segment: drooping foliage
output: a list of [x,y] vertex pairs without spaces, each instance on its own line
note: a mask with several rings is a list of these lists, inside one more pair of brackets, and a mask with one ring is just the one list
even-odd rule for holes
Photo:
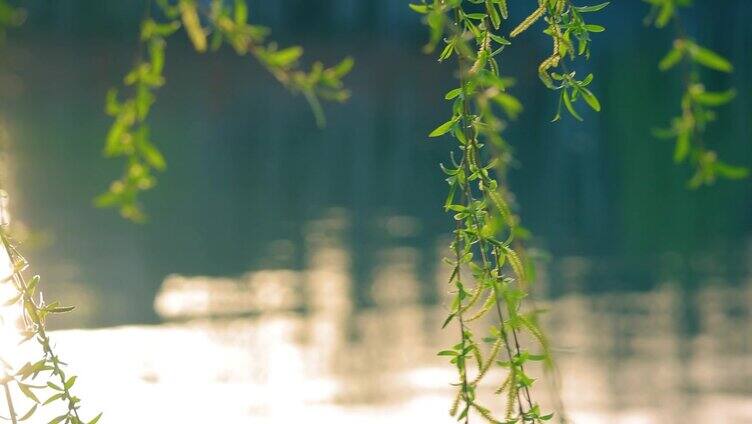
[[[343,102],[349,97],[349,92],[343,87],[342,78],[352,69],[353,61],[349,57],[332,67],[326,67],[320,62],[316,62],[306,71],[299,62],[304,50],[299,46],[280,48],[269,37],[269,28],[248,23],[248,9],[245,0],[235,0],[231,5],[223,0],[212,0],[206,9],[197,0],[157,0],[158,10],[152,13],[150,3],[141,26],[139,55],[136,63],[123,79],[125,98],[121,98],[117,89],[112,89],[107,93],[106,112],[114,119],[106,138],[104,153],[108,157],[122,157],[125,161],[125,169],[121,177],[110,184],[109,189],[94,200],[99,207],[117,207],[124,218],[139,222],[146,218],[138,196],[155,185],[156,173],[165,169],[166,160],[151,138],[148,120],[149,112],[155,100],[155,92],[165,84],[164,74],[166,40],[182,28],[197,52],[215,51],[227,43],[239,56],[251,56],[266,69],[285,87],[293,93],[302,93],[312,109],[318,125],[323,127],[325,120],[320,100]],[[163,18],[155,18],[158,13]]]
[[[605,30],[602,26],[586,22],[588,15],[605,9],[608,3],[576,6],[569,0],[539,0],[527,17],[510,17],[506,0],[435,0],[411,5],[412,9],[423,15],[430,32],[428,53],[441,46],[438,60],[454,62],[459,84],[444,95],[451,106],[451,117],[432,131],[429,136],[454,139],[450,162],[442,166],[449,189],[444,208],[452,215],[454,229],[450,255],[445,259],[451,269],[448,285],[453,298],[444,327],[454,326],[458,334],[457,343],[440,352],[457,370],[456,397],[450,413],[465,424],[476,414],[493,423],[538,423],[557,417],[561,422],[567,420],[560,405],[556,415],[542,409],[536,399],[530,368],[539,361],[551,372],[554,366],[548,341],[539,324],[539,311],[528,294],[535,279],[535,267],[524,245],[528,233],[520,224],[515,199],[505,178],[514,153],[502,135],[504,128],[522,112],[522,105],[509,91],[514,81],[500,72],[505,51],[539,28],[551,41],[551,54],[541,59],[536,74],[546,88],[558,92],[559,100],[554,122],[562,118],[562,110],[581,121],[578,100],[597,112],[602,106],[589,87],[594,75],[579,76],[570,67],[574,61],[590,58],[591,35]],[[252,57],[292,93],[302,93],[311,106],[318,125],[325,124],[320,101],[344,101],[349,96],[341,81],[353,65],[349,58],[330,68],[316,61],[307,71],[300,65],[301,47],[279,48],[269,37],[269,29],[248,22],[248,9],[244,0],[200,2],[196,0],[156,0],[154,11],[149,7],[140,28],[138,61],[123,80],[124,87],[107,93],[106,111],[114,119],[105,143],[105,156],[125,159],[124,176],[112,183],[109,190],[97,198],[97,205],[118,208],[123,216],[136,222],[145,219],[138,196],[155,185],[155,174],[166,168],[166,161],[150,137],[148,117],[158,89],[164,85],[165,49],[168,38],[183,30],[197,52],[214,51],[228,44],[238,55]],[[717,177],[742,178],[748,171],[720,161],[704,139],[707,125],[715,119],[715,109],[734,99],[735,90],[707,91],[702,79],[705,71],[728,73],[734,69],[730,62],[685,34],[678,12],[691,4],[691,0],[644,0],[652,6],[647,22],[661,29],[673,21],[678,35],[671,49],[658,66],[666,71],[682,65],[684,90],[681,102],[681,113],[661,135],[675,139],[675,162],[688,162],[697,169],[689,184],[695,186],[712,183]],[[11,285],[16,293],[7,300],[6,307],[16,308],[23,324],[22,335],[25,342],[36,341],[41,349],[40,357],[19,367],[4,363],[5,376],[2,380],[12,423],[31,418],[40,404],[64,404],[67,411],[53,419],[53,423],[85,423],[79,416],[80,400],[72,392],[77,377],[66,374],[65,365],[53,350],[44,322],[50,315],[72,310],[55,303],[46,304],[39,293],[39,276],[26,280],[24,274],[28,266],[3,226],[0,236],[13,272],[0,283]],[[0,0],[0,33],[24,20],[24,12]],[[493,382],[498,400],[481,399],[479,389],[495,367],[501,370],[502,379]],[[21,415],[14,408],[15,390],[32,403]],[[477,324],[482,320],[494,322],[490,327]],[[97,423],[101,414],[88,422]]]
[[[2,372],[0,383],[3,387],[10,421],[14,424],[32,419],[39,406],[64,405],[64,411],[52,419],[49,424],[96,424],[102,415],[101,413],[88,421],[81,418],[80,412],[81,400],[73,392],[77,377],[66,370],[67,365],[55,351],[46,327],[46,321],[51,315],[69,312],[75,307],[61,305],[56,301],[47,304],[42,295],[39,276],[35,275],[28,281],[24,275],[29,266],[25,258],[20,254],[8,232],[4,218],[0,228],[0,261],[9,264],[10,275],[3,275],[0,284],[10,286],[13,290],[9,297],[2,299],[4,308],[17,311],[22,327],[19,332],[19,343],[24,344],[35,342],[38,346],[39,356],[35,359],[21,364],[15,363],[9,358],[0,357]],[[18,397],[25,398],[30,406],[21,411],[17,411]],[[6,347],[12,346],[16,340],[4,340]],[[3,199],[8,198],[3,191]],[[9,352],[1,352],[2,356]],[[9,337],[9,333],[2,336]]]
[[14,6],[6,0],[0,0],[0,42],[5,40],[7,29],[17,27],[23,24],[26,18],[26,12],[23,8]]
[[[601,109],[598,100],[587,87],[593,78],[592,73],[580,81],[565,63],[580,56],[589,57],[590,32],[602,32],[603,27],[585,23],[583,15],[604,9],[607,4],[577,7],[566,0],[544,0],[507,35],[504,23],[511,19],[505,0],[436,0],[430,3],[412,4],[411,8],[424,16],[431,33],[426,50],[431,52],[443,39],[444,47],[439,56],[440,62],[454,58],[460,86],[451,90],[444,97],[451,102],[452,117],[429,133],[432,138],[450,134],[457,144],[450,163],[442,166],[450,190],[444,208],[453,215],[455,227],[451,248],[453,255],[445,259],[452,269],[448,283],[453,297],[444,327],[452,323],[458,328],[458,342],[438,355],[447,356],[458,372],[457,395],[449,413],[466,424],[474,413],[493,423],[544,422],[555,415],[543,412],[533,396],[533,379],[526,370],[533,361],[542,361],[550,372],[554,368],[547,339],[538,323],[539,313],[528,299],[530,283],[535,280],[534,265],[524,251],[523,242],[526,233],[514,211],[514,199],[504,177],[513,156],[512,150],[501,134],[509,119],[513,119],[523,110],[520,102],[507,91],[514,81],[500,74],[504,50],[515,46],[509,40],[532,28],[541,19],[544,23],[544,33],[552,38],[552,53],[539,64],[538,75],[545,86],[560,93],[559,109],[554,120],[559,120],[562,104],[575,119],[581,119],[573,105],[580,97],[594,110]],[[492,367],[505,368],[504,379],[496,382],[495,394],[503,397],[504,415],[496,415],[489,403],[479,399],[478,388]],[[485,334],[476,334],[476,322],[486,315],[492,315],[494,323]],[[523,342],[533,340],[532,346]]]
[[551,90],[560,91],[557,112],[553,121],[561,120],[562,104],[575,119],[582,121],[581,116],[572,105],[581,98],[589,107],[596,111],[601,111],[600,103],[596,96],[587,88],[593,80],[593,74],[588,74],[584,79],[578,79],[576,71],[570,71],[565,59],[574,61],[579,57],[590,58],[590,33],[598,33],[606,30],[603,26],[586,23],[584,18],[588,13],[597,12],[605,8],[608,2],[590,6],[575,6],[567,1],[548,0],[539,2],[539,6],[525,19],[510,32],[510,37],[517,37],[541,18],[545,21],[546,26],[544,33],[551,37],[552,45],[552,54],[541,62],[538,69],[539,78]]
[[702,77],[708,71],[727,73],[733,72],[733,66],[731,62],[712,50],[699,44],[688,34],[681,20],[681,9],[692,6],[692,0],[643,0],[652,6],[645,22],[658,28],[664,28],[672,23],[676,34],[671,49],[660,61],[658,66],[661,71],[668,71],[680,66],[683,93],[680,103],[681,114],[671,120],[670,127],[654,131],[658,138],[674,139],[674,149],[673,160],[677,163],[689,163],[695,171],[689,182],[689,186],[693,188],[714,183],[717,178],[736,179],[746,178],[750,172],[745,168],[732,165],[721,160],[706,138],[707,126],[717,119],[717,109],[731,102],[737,96],[734,88],[718,91],[707,89]]

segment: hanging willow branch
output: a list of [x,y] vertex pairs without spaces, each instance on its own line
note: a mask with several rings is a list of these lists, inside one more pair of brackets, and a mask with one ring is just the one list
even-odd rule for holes
[[588,87],[593,79],[593,74],[589,74],[583,79],[578,79],[575,71],[569,71],[567,65],[563,62],[567,60],[574,61],[578,56],[589,60],[590,54],[591,33],[602,33],[605,29],[602,25],[589,24],[585,22],[584,15],[588,13],[597,12],[608,6],[609,2],[588,6],[575,6],[568,0],[539,0],[537,8],[509,34],[513,38],[518,36],[530,28],[542,17],[547,26],[544,32],[552,38],[552,54],[539,64],[538,71],[539,78],[550,89],[560,91],[557,112],[553,120],[557,121],[561,118],[562,105],[577,121],[583,119],[573,106],[581,97],[592,110],[600,111],[601,107],[600,102]]
[[[431,132],[430,137],[453,135],[460,153],[458,159],[453,153],[450,165],[442,165],[450,189],[444,208],[453,214],[456,226],[452,247],[456,257],[446,260],[453,268],[449,282],[454,297],[444,327],[455,321],[460,327],[460,342],[438,354],[449,358],[459,371],[458,393],[449,412],[460,421],[468,422],[472,411],[491,423],[541,422],[551,419],[554,414],[543,414],[533,395],[533,381],[526,369],[530,361],[543,361],[549,370],[552,366],[548,343],[537,323],[537,310],[523,307],[523,300],[528,297],[530,262],[524,259],[521,235],[525,233],[512,209],[510,191],[504,183],[504,175],[512,158],[511,150],[501,135],[508,119],[514,119],[522,110],[520,102],[506,91],[513,81],[500,75],[500,57],[510,43],[501,33],[502,23],[509,17],[505,0],[435,1],[430,3],[412,4],[410,8],[423,15],[431,33],[426,51],[432,51],[443,40],[445,44],[438,60],[456,59],[460,85],[446,94],[445,98],[452,102],[452,117]],[[560,80],[560,85],[546,84],[561,91],[571,113],[577,116],[570,104],[580,96],[596,110],[597,99],[585,88],[592,78],[577,82],[571,72],[564,76],[549,71],[571,50],[570,34],[580,41],[579,55],[589,53],[587,33],[598,29],[583,23],[579,14],[602,9],[604,5],[576,9],[567,2],[545,1],[510,34],[516,37],[545,15],[554,41],[554,54],[542,64],[541,80]],[[495,365],[506,369],[506,379],[495,384],[505,409],[502,420],[495,416],[490,405],[477,398],[477,388]],[[491,313],[495,323],[481,340],[489,345],[484,346],[471,329],[472,322]],[[523,333],[536,342],[536,346],[523,346]]]
[[[16,423],[31,418],[39,406],[60,403],[65,405],[66,411],[51,420],[49,424],[96,424],[102,415],[101,413],[87,422],[81,419],[79,411],[81,400],[72,393],[77,377],[66,372],[64,363],[53,349],[51,341],[46,329],[46,321],[49,315],[69,312],[75,308],[62,306],[57,302],[46,304],[39,290],[40,276],[35,276],[27,282],[23,273],[28,267],[28,262],[19,253],[7,233],[7,226],[3,224],[0,228],[0,236],[2,248],[2,255],[6,255],[12,267],[12,274],[4,278],[0,284],[11,284],[17,293],[6,301],[2,307],[18,308],[23,324],[22,343],[27,343],[33,340],[39,344],[42,352],[41,357],[34,362],[27,362],[17,370],[9,361],[2,359],[4,375],[2,381],[11,422]],[[32,405],[22,416],[17,414],[11,387],[15,387],[19,394],[31,401]]]
[[268,40],[269,29],[248,23],[248,10],[245,0],[234,0],[231,7],[223,0],[212,0],[208,8],[202,8],[196,0],[157,0],[157,4],[166,21],[161,23],[152,18],[149,4],[141,27],[140,38],[141,52],[135,66],[125,77],[124,84],[133,94],[122,101],[116,89],[108,91],[106,111],[114,120],[106,139],[104,154],[108,157],[123,157],[127,163],[124,174],[110,185],[109,189],[94,200],[98,207],[117,207],[124,218],[139,222],[146,218],[138,199],[141,193],[154,187],[156,180],[155,173],[165,170],[166,162],[162,154],[151,140],[147,120],[150,109],[155,100],[155,91],[164,85],[165,40],[179,29],[183,29],[197,52],[216,51],[226,42],[241,56],[250,55],[275,77],[284,86],[293,93],[302,93],[311,107],[318,125],[323,127],[325,123],[321,100],[343,102],[349,98],[349,91],[343,87],[342,78],[352,69],[353,61],[349,57],[332,67],[326,67],[320,62],[315,62],[309,70],[304,70],[299,63],[303,50],[299,45],[280,49],[275,42]]
[[746,178],[750,173],[747,168],[731,165],[719,159],[717,153],[706,145],[705,133],[709,124],[716,120],[716,108],[729,104],[736,96],[736,91],[733,87],[723,91],[708,91],[702,80],[702,68],[723,73],[731,73],[734,67],[728,60],[717,53],[699,44],[688,35],[680,19],[680,8],[692,6],[690,0],[643,0],[652,5],[645,22],[658,28],[663,28],[673,22],[676,34],[671,50],[661,59],[658,66],[660,70],[667,71],[681,64],[682,74],[683,94],[681,98],[681,115],[672,119],[670,128],[655,130],[656,137],[675,140],[673,157],[675,164],[687,162],[694,168],[694,173],[689,182],[689,186],[693,188],[713,184],[717,178],[736,179]]

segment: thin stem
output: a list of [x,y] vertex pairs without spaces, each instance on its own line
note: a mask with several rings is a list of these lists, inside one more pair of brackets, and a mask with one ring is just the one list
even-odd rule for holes
[[[501,299],[496,285],[494,285],[493,289],[496,301],[495,303],[495,307],[500,324],[500,331],[510,363],[510,373],[513,365],[512,363],[514,356],[508,343],[509,339],[508,334],[504,325],[504,319],[500,304]],[[496,265],[497,273],[500,278],[501,272],[500,262],[498,261],[499,253],[497,248],[496,251]],[[526,396],[530,408],[532,408],[531,398],[527,387],[525,387]],[[520,414],[524,414],[524,411],[521,400],[518,394],[518,403],[520,410]],[[514,339],[517,340],[516,332],[512,329],[514,333]],[[517,353],[519,356],[519,345],[516,345],[517,349]],[[521,368],[524,373],[524,368]]]
[[[146,41],[142,39],[142,32],[141,27],[137,33],[137,40],[138,44],[136,54],[134,68],[138,67],[144,62],[145,48]],[[146,0],[141,25],[152,18],[152,0]]]
[[[682,79],[685,93],[687,92],[698,77],[698,65],[692,60],[685,56],[682,60],[681,71],[682,69]],[[694,115],[693,106],[690,102],[686,102],[682,98],[682,113],[686,115],[692,116],[693,125],[691,130],[692,132],[692,139],[701,151],[705,150],[703,135],[703,130],[698,127]],[[682,20],[679,10],[676,10],[671,18],[677,38],[685,42],[690,39]]]
[[[454,273],[455,283],[458,290],[463,290],[461,283],[460,244],[461,239],[460,234],[460,224],[457,220],[456,229],[455,244],[454,249],[457,263]],[[465,403],[465,407],[469,408],[471,401],[468,394],[468,385],[466,367],[466,363],[463,356],[457,358],[458,361],[462,360],[462,367],[458,367],[461,375],[462,393]],[[465,348],[465,337],[466,329],[462,313],[461,294],[457,294],[460,296],[460,302],[457,315],[460,324],[461,338],[461,351],[464,356]],[[469,414],[465,414],[465,424],[469,424]]]
[[7,403],[12,424],[17,424],[16,412],[15,411],[10,390],[10,389],[7,382],[3,383],[3,384]]
[[[471,164],[476,164],[476,169],[478,161],[476,155],[479,148],[475,134],[471,133],[469,120],[470,114],[468,99],[466,75],[467,71],[467,64],[465,59],[458,51],[456,55],[458,62],[460,83],[463,96],[461,121],[462,129],[468,144],[465,149],[465,156],[468,160],[463,160],[468,175],[472,174]],[[500,325],[500,331],[511,363],[514,357],[509,346],[503,314],[500,305],[500,296],[497,285],[495,283],[493,288],[496,301],[495,305]],[[487,256],[487,244],[481,233],[481,226],[474,214],[473,220],[478,232],[479,249],[485,269],[490,269],[490,262]],[[472,203],[474,198],[470,184],[466,182],[463,186],[468,203]],[[516,331],[512,326],[511,330],[515,344],[516,356],[520,355],[521,349]],[[532,398],[526,385],[523,390],[529,409],[533,408]],[[518,393],[518,403],[521,415],[525,413]],[[459,12],[458,9],[455,13],[456,24],[460,24]],[[497,249],[496,262],[498,268],[499,253]],[[499,268],[497,278],[501,278],[501,272]],[[520,368],[523,373],[525,368],[520,364]]]

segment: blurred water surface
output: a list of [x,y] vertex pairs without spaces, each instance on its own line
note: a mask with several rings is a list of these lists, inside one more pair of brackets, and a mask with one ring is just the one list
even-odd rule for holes
[[[403,1],[352,0],[252,2],[252,18],[273,27],[281,42],[302,41],[308,55],[332,62],[351,53],[358,63],[348,82],[354,96],[348,104],[327,107],[329,127],[318,130],[303,100],[291,97],[255,64],[226,52],[198,57],[181,38],[168,47],[167,85],[159,92],[153,115],[153,134],[170,166],[144,200],[151,222],[139,227],[89,205],[120,170],[118,162],[101,160],[101,146],[109,121],[102,111],[105,92],[132,62],[140,5],[115,1],[29,2],[29,25],[10,36],[2,62],[0,109],[8,135],[3,148],[11,168],[2,170],[13,199],[14,213],[35,235],[23,248],[42,280],[45,297],[79,305],[76,312],[51,322],[61,355],[70,362],[87,407],[105,410],[108,422],[292,422],[302,420],[369,423],[448,422],[454,370],[435,354],[453,343],[455,330],[440,331],[446,309],[446,269],[441,262],[451,223],[441,209],[446,189],[437,163],[448,160],[448,140],[428,142],[425,135],[447,117],[442,95],[456,83],[450,67],[418,53],[426,35]],[[526,224],[536,234],[530,244],[547,253],[535,291],[557,352],[565,401],[571,416],[581,423],[752,423],[752,184],[728,181],[700,191],[686,190],[687,169],[671,165],[671,144],[653,139],[650,132],[676,113],[679,88],[674,78],[651,71],[671,41],[670,34],[642,28],[640,2],[615,2],[599,22],[610,29],[599,37],[590,64],[604,112],[586,115],[586,123],[548,124],[556,99],[531,75],[550,47],[529,38],[525,49],[510,49],[506,72],[519,80],[513,93],[520,96],[527,110],[507,133],[521,163],[510,179]],[[686,22],[702,41],[713,45],[736,63],[736,73],[708,79],[718,89],[734,84],[740,93],[752,93],[752,2],[736,0],[719,7],[703,1]],[[714,147],[736,163],[752,165],[752,98],[739,96],[709,133]],[[511,6],[518,15],[527,10],[520,4]]]
[[[440,329],[449,301],[441,295],[436,303],[426,303],[419,295],[421,283],[432,282],[442,294],[446,273],[440,266],[429,278],[419,275],[419,254],[407,247],[385,247],[371,252],[377,257],[369,306],[358,308],[352,294],[355,289],[351,268],[352,256],[342,242],[348,227],[340,209],[308,225],[302,271],[268,270],[233,278],[171,276],[156,299],[157,310],[179,321],[156,325],[56,332],[59,348],[82,378],[78,387],[87,403],[107,411],[109,423],[126,423],[138,420],[180,422],[295,422],[303,420],[370,423],[452,422],[446,412],[454,394],[448,383],[454,381],[453,369],[435,353],[455,343],[456,328]],[[547,310],[545,320],[557,357],[563,396],[570,418],[579,423],[752,423],[752,281],[747,273],[739,285],[708,277],[700,287],[687,288],[674,279],[662,279],[651,290],[592,293],[576,290],[538,304]],[[588,259],[571,257],[556,266],[572,285],[593,267]],[[500,410],[504,401],[490,394],[504,376],[491,372],[481,394]],[[545,406],[553,403],[543,379],[536,396]],[[539,292],[558,279],[549,273],[539,280]],[[251,283],[262,298],[237,290]],[[438,245],[433,259],[437,261],[442,249]],[[283,293],[285,302],[274,301]]]
[[[316,224],[321,226],[307,237],[306,267],[296,275],[269,271],[251,279],[267,276],[268,288],[257,282],[256,290],[279,291],[279,274],[295,278],[300,304],[288,305],[299,311],[285,310],[285,305],[231,297],[234,286],[211,280],[201,287],[200,277],[166,286],[156,300],[164,313],[182,311],[182,321],[157,325],[56,332],[60,350],[82,377],[78,387],[88,404],[107,410],[109,423],[126,423],[138,420],[180,422],[250,422],[277,423],[302,421],[377,423],[452,422],[446,412],[454,394],[448,383],[456,380],[452,369],[435,352],[455,343],[456,328],[439,329],[446,315],[445,298],[432,306],[420,301],[416,254],[405,248],[373,251],[381,260],[374,281],[373,306],[358,308],[352,298],[353,282],[349,269],[351,257],[341,244],[339,219],[331,217]],[[565,402],[571,419],[579,423],[752,423],[752,284],[748,276],[741,285],[709,280],[705,286],[687,290],[675,281],[665,280],[651,290],[591,294],[574,291],[538,305],[550,310],[544,318],[556,351]],[[490,373],[481,394],[500,410],[503,399],[492,400],[494,386],[503,380],[501,373]],[[249,317],[187,318],[192,313],[202,316],[223,314],[227,305],[249,310]],[[551,406],[550,393],[541,379],[536,398]],[[439,286],[447,276],[438,271],[431,280]],[[539,283],[545,286],[553,281],[549,275]]]

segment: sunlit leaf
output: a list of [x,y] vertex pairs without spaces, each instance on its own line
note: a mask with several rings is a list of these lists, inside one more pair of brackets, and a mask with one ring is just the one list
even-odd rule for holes
[[438,137],[445,134],[451,130],[455,126],[457,122],[457,118],[452,118],[452,119],[442,124],[432,131],[429,135],[429,137]]

